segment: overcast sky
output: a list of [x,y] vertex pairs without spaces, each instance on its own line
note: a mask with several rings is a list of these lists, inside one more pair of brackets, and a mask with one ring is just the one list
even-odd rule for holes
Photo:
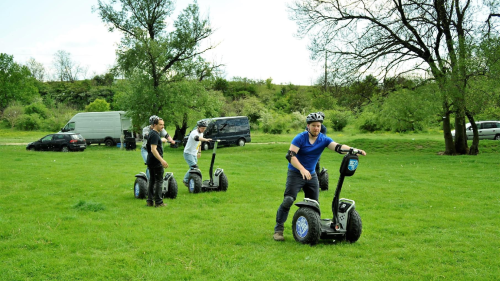
[[[317,78],[319,71],[318,65],[311,61],[307,46],[310,41],[294,37],[297,28],[295,22],[291,21],[285,5],[293,0],[197,0],[202,15],[209,16],[213,27],[217,30],[211,39],[212,43],[221,43],[218,47],[204,58],[225,64],[225,78],[242,77],[253,79],[262,79],[273,78],[273,83],[280,84],[311,85]],[[118,32],[109,33],[97,14],[92,12],[92,7],[97,5],[97,0],[19,0],[15,1],[1,0],[0,5],[0,53],[12,54],[16,62],[24,64],[30,57],[44,64],[46,69],[51,69],[54,55],[58,50],[69,52],[73,61],[88,68],[88,78],[95,74],[104,74],[115,61],[115,50],[121,36]],[[176,0],[176,15],[192,1],[184,0]]]

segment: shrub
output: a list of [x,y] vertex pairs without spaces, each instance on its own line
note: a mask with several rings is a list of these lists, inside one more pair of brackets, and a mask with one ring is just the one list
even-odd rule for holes
[[342,131],[349,121],[352,116],[351,112],[349,111],[333,110],[332,111],[328,111],[327,115],[325,117],[329,122],[330,120],[331,128],[335,131]]
[[48,117],[49,113],[49,112],[46,106],[42,103],[34,103],[24,107],[24,113],[30,115],[35,113],[39,115],[40,118],[45,119]]
[[11,127],[11,128],[15,127],[20,118],[24,113],[24,109],[21,105],[13,104],[5,109],[3,113],[3,119],[7,121]]
[[46,131],[57,131],[61,130],[61,128],[65,126],[65,125],[68,120],[65,115],[59,115],[57,116],[53,116],[48,118],[42,121],[41,128],[42,129]]
[[290,124],[290,128],[297,130],[305,129],[306,125],[306,116],[302,115],[300,112],[296,112],[296,111],[292,113],[290,117],[291,121]]
[[85,111],[90,112],[100,112],[109,111],[110,109],[110,105],[106,100],[97,98],[91,103],[85,107]]
[[291,120],[290,116],[286,115],[285,116],[277,114],[276,112],[268,112],[270,111],[262,113],[262,117],[258,120],[261,122],[263,131],[264,133],[279,134],[280,134],[285,131],[285,132],[289,132],[290,130],[290,120]]
[[358,128],[362,131],[374,132],[380,129],[380,126],[376,123],[378,123],[376,114],[372,112],[368,111],[364,111],[358,118],[357,120],[357,124]]
[[269,91],[270,90],[273,88],[272,82],[272,78],[268,78],[267,80],[266,78],[265,84],[266,82],[266,87]]
[[33,130],[37,130],[41,128],[41,124],[40,117],[37,113],[34,113],[30,115],[25,114],[21,115],[17,123],[16,127],[20,128],[19,129],[28,131]]

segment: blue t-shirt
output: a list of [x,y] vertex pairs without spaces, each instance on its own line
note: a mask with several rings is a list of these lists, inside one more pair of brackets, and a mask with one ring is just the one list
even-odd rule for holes
[[[323,151],[329,144],[333,142],[331,138],[321,133],[318,136],[314,144],[310,144],[309,139],[309,132],[302,132],[295,137],[292,141],[292,144],[298,147],[299,150],[296,156],[298,160],[311,174],[315,174],[315,168],[316,164],[320,157]],[[291,170],[299,171],[289,162],[288,168]]]

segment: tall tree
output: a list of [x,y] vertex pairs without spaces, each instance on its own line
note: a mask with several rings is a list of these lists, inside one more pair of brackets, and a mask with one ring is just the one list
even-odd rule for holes
[[[183,10],[174,22],[172,31],[168,28],[167,23],[174,10],[174,3],[170,0],[113,0],[108,3],[98,0],[98,6],[93,10],[98,12],[103,22],[107,24],[110,31],[117,30],[123,34],[121,42],[116,53],[119,67],[126,77],[131,78],[144,84],[141,88],[153,92],[151,98],[141,102],[150,103],[147,111],[141,113],[147,115],[156,114],[163,112],[172,114],[165,103],[158,99],[170,93],[162,92],[170,88],[165,85],[181,81],[187,78],[195,78],[202,81],[212,69],[206,61],[201,58],[202,54],[215,47],[213,44],[202,48],[201,43],[213,33],[209,19],[201,17],[196,1]],[[185,131],[187,122],[187,114],[182,117],[181,127],[175,129]],[[133,92],[138,96],[142,91],[138,90]],[[137,97],[138,100],[146,97]]]
[[58,50],[54,55],[53,62],[53,67],[54,65],[56,79],[62,82],[66,81],[73,82],[77,81],[80,77],[85,75],[86,70],[87,69],[71,59],[71,54],[68,52],[62,50]]
[[16,101],[23,103],[28,103],[32,101],[34,97],[38,96],[38,91],[34,84],[35,80],[31,75],[30,70],[25,66],[20,65],[14,61],[13,56],[4,53],[0,53],[0,111],[3,111],[11,102]]
[[[445,154],[464,154],[468,151],[464,127],[466,107],[465,94],[469,72],[467,65],[467,59],[470,52],[470,47],[481,34],[479,31],[491,12],[491,1],[487,3],[480,0],[437,0],[433,1],[419,0],[406,1],[396,0],[359,0],[353,1],[331,0],[307,0],[295,2],[290,8],[292,18],[298,23],[300,35],[322,36],[327,33],[335,42],[330,51],[331,56],[337,61],[342,63],[341,67],[350,75],[360,75],[368,72],[380,77],[384,77],[422,71],[429,73],[438,84],[442,94],[442,108]],[[450,116],[455,113],[455,139],[452,138]]]
[[43,64],[38,62],[33,58],[30,58],[26,64],[31,73],[34,78],[41,82],[43,82],[45,78],[45,68]]

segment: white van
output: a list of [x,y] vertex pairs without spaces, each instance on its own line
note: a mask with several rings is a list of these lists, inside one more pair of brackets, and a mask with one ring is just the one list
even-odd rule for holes
[[60,132],[72,132],[81,134],[88,144],[99,144],[103,143],[107,146],[113,146],[117,143],[120,143],[122,138],[131,138],[132,134],[130,130],[132,125],[132,120],[128,117],[125,116],[126,111],[109,111],[107,112],[89,112],[79,113],[72,117],[68,123],[62,128]]

